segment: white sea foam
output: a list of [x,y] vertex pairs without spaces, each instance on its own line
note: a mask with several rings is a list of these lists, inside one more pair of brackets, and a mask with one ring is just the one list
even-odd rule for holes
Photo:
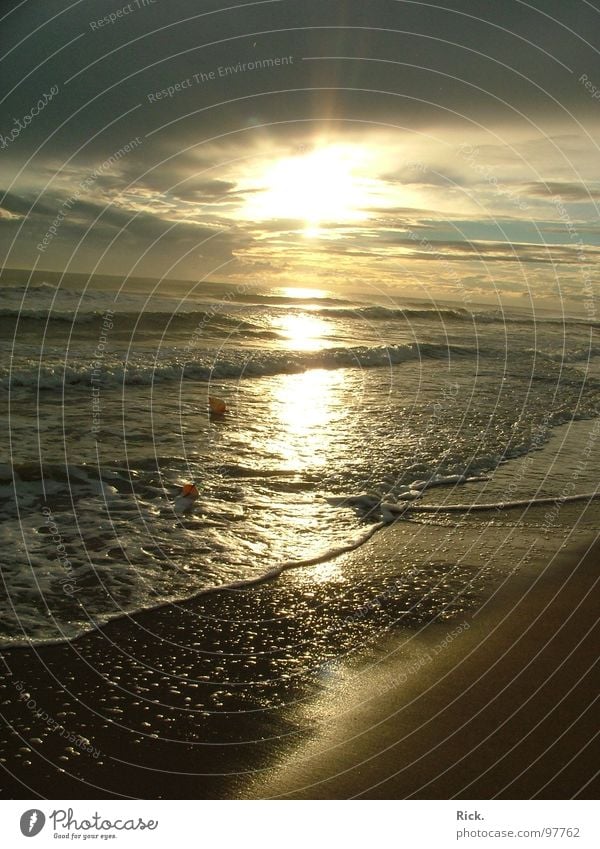
[[[174,359],[161,360],[149,365],[146,358],[133,359],[124,364],[108,358],[101,363],[101,384],[106,387],[118,387],[124,385],[147,385],[183,379],[201,381],[229,378],[254,377],[301,373],[313,369],[359,368],[363,369],[389,367],[422,359],[446,359],[450,356],[475,356],[477,351],[461,345],[413,344],[369,347],[331,348],[318,352],[285,352],[260,350],[244,351],[214,351],[199,352],[193,361]],[[6,389],[11,386],[53,389],[63,386],[82,386],[89,389],[92,370],[89,364],[71,365],[60,363],[52,366],[35,364],[25,369],[0,370],[0,386]]]

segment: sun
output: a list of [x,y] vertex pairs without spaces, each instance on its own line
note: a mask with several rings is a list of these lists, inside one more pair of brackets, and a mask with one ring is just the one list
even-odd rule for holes
[[363,208],[367,203],[368,195],[366,182],[360,175],[360,169],[367,157],[366,151],[358,146],[338,144],[320,147],[305,153],[281,158],[267,168],[258,179],[259,188],[252,193],[245,210],[246,215],[254,220],[283,219],[302,220],[305,236],[319,236],[324,225],[338,223],[343,224],[364,219],[366,215]]

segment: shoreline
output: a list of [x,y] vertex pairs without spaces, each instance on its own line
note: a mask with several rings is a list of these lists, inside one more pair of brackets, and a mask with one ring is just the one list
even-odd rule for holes
[[129,612],[125,611],[110,618],[98,625],[71,637],[51,638],[30,643],[0,644],[0,656],[5,652],[20,651],[35,651],[42,648],[72,644],[91,635],[99,633],[117,623],[127,620],[135,620],[139,617],[159,612],[163,610],[190,606],[206,597],[233,591],[250,589],[276,580],[289,570],[306,568],[336,559],[344,554],[357,550],[378,533],[385,525],[380,521],[367,527],[358,539],[323,551],[317,555],[296,561],[285,561],[258,576],[234,581],[201,589],[189,596],[178,600],[167,600],[148,607],[140,608]]
[[[295,782],[299,767],[327,737],[327,717],[343,736],[344,723],[363,728],[363,749],[374,769],[379,743],[370,739],[374,707],[360,707],[359,693],[376,694],[402,710],[403,700],[394,689],[400,674],[407,693],[435,684],[438,669],[455,657],[464,662],[467,645],[518,588],[530,587],[532,597],[542,598],[560,569],[547,566],[570,531],[557,527],[548,540],[540,527],[524,527],[506,510],[501,523],[469,520],[449,525],[402,521],[381,530],[360,548],[317,566],[288,570],[276,581],[254,587],[215,594],[116,620],[71,642],[1,651],[0,713],[10,729],[0,737],[0,764],[4,771],[2,786],[5,797],[88,798],[251,798],[286,795],[283,785]],[[600,512],[596,501],[584,510],[564,506],[562,517],[575,536],[558,560],[571,562],[597,525]],[[345,798],[357,794],[345,779],[316,784],[307,797]],[[339,742],[321,759],[337,772],[345,756]],[[426,569],[431,588],[419,599],[419,569]],[[387,746],[397,732],[394,723],[387,731]],[[565,603],[582,589],[576,591],[559,593]],[[451,796],[459,785],[447,783],[443,791]],[[382,762],[377,767],[380,780],[389,768]],[[445,689],[437,694],[437,704],[443,706]],[[326,618],[332,605],[338,619]],[[442,652],[432,650],[446,639]],[[391,722],[381,714],[382,728]]]
[[597,662],[600,540],[596,536],[551,558],[541,574],[534,565],[508,579],[488,611],[478,621],[477,613],[455,638],[441,637],[439,626],[434,626],[426,662],[416,663],[416,673],[406,676],[406,665],[391,645],[389,653],[363,675],[353,694],[345,687],[323,699],[318,709],[336,720],[261,777],[249,782],[244,792],[251,798],[324,799],[387,799],[596,798],[600,787],[592,744],[597,731],[594,708],[599,683],[593,668]]

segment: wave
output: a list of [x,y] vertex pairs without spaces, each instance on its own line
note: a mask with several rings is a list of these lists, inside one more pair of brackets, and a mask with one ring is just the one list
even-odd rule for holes
[[[150,311],[146,312],[127,312],[117,313],[109,318],[115,330],[140,333],[157,332],[168,334],[187,331],[192,337],[201,338],[203,334],[212,331],[224,331],[229,335],[240,335],[260,339],[279,339],[281,334],[260,324],[233,315],[216,313],[209,311],[179,312]],[[42,309],[0,309],[0,322],[18,323],[20,327],[26,331],[29,325],[32,331],[37,331],[39,321],[49,325],[71,326],[75,332],[80,325],[87,333],[90,325],[96,325],[100,331],[106,318],[106,311],[97,310],[76,312],[72,310],[61,311]]]
[[[176,333],[188,332],[192,335],[199,336],[212,330],[226,330],[232,335],[246,334],[258,338],[278,338],[280,334],[259,321],[243,317],[240,304],[229,302],[231,312],[224,311],[223,302],[203,303],[199,309],[184,310],[174,301],[172,309],[157,308],[145,303],[126,309],[116,309],[112,298],[103,305],[94,295],[95,303],[81,303],[81,293],[62,290],[58,294],[74,295],[71,301],[28,308],[17,303],[0,310],[0,322],[33,323],[31,330],[36,328],[35,323],[42,321],[52,325],[70,324],[74,328],[96,324],[101,327],[108,307],[114,311],[112,321],[117,331],[124,331]],[[502,326],[525,326],[534,327],[546,325],[565,329],[569,327],[600,328],[600,322],[588,318],[521,316],[498,310],[470,311],[464,307],[437,306],[394,307],[379,305],[353,305],[348,301],[333,298],[313,299],[296,299],[291,303],[283,297],[266,297],[260,301],[248,300],[246,306],[262,307],[269,306],[275,316],[282,310],[307,311],[324,319],[371,322],[428,321],[439,323],[498,324]],[[51,284],[42,284],[27,290],[55,291]]]
[[22,296],[32,293],[52,293],[58,291],[64,291],[73,294],[80,294],[74,289],[68,289],[65,287],[61,287],[45,281],[37,283],[23,284],[10,284],[0,287],[3,292]]
[[320,315],[327,317],[357,319],[376,320],[415,319],[421,318],[426,319],[435,318],[455,320],[472,320],[475,315],[463,308],[393,308],[381,306],[358,306],[353,308],[348,307],[342,308],[326,308],[320,311]]
[[[223,324],[243,327],[252,324],[238,316],[220,311],[218,303],[212,309],[181,311],[154,310],[147,307],[139,310],[127,311],[115,311],[113,322],[118,326],[141,325],[206,325]],[[325,307],[310,312],[317,312],[320,317],[375,320],[391,320],[401,318],[431,318],[436,317],[457,320],[472,320],[477,316],[463,309],[393,309],[381,306]],[[0,309],[0,319],[65,322],[75,324],[87,324],[102,321],[106,312],[101,309],[87,309],[81,304],[75,303],[67,309],[61,309],[57,307],[34,308],[18,307]]]
[[8,308],[0,310],[0,320],[4,320],[24,322],[38,322],[42,321],[46,322],[73,323],[90,324],[98,321],[102,322],[103,313],[97,311],[76,313],[73,311],[54,311],[50,312],[49,309],[24,309]]
[[[395,523],[400,517],[409,517],[413,514],[433,514],[485,512],[507,510],[545,505],[559,505],[593,500],[600,498],[598,490],[591,492],[572,495],[536,496],[530,498],[492,502],[481,502],[445,504],[425,504],[415,503],[429,486],[425,484],[420,491],[412,490],[398,497],[397,501],[386,501],[376,496],[363,494],[329,497],[325,500],[334,507],[355,509],[367,518],[378,521],[378,525]],[[479,477],[471,478],[457,474],[442,482],[456,484],[467,483],[487,479]]]
[[600,356],[600,345],[593,345],[591,344],[585,347],[563,350],[550,351],[539,349],[525,349],[524,354],[557,364],[585,362],[592,357]]
[[[316,351],[269,350],[264,348],[224,348],[199,351],[192,360],[174,356],[154,361],[133,357],[128,360],[107,357],[99,364],[58,361],[51,365],[20,367],[0,369],[0,389],[23,387],[50,389],[92,385],[109,388],[127,385],[151,385],[157,383],[186,380],[206,382],[222,379],[252,378],[301,373],[315,369],[331,370],[349,368],[369,369],[394,367],[402,364],[424,360],[450,361],[457,358],[482,360],[487,359],[511,368],[506,373],[526,380],[573,382],[579,386],[584,378],[578,370],[570,369],[569,365],[585,362],[591,357],[600,356],[600,346],[590,346],[568,350],[548,351],[533,349],[511,352],[500,348],[469,345],[413,342],[399,345],[332,347]],[[242,332],[259,338],[270,331],[249,327]],[[596,378],[586,377],[588,385],[597,384]],[[543,371],[535,361],[545,364]]]
[[310,296],[294,297],[290,295],[274,295],[262,294],[254,292],[246,294],[242,293],[236,293],[232,296],[225,296],[228,300],[232,300],[233,302],[256,306],[284,306],[288,307],[299,306],[324,306],[351,305],[353,302],[343,298]]
[[[377,522],[354,533],[348,541],[322,550],[317,554],[300,559],[283,561],[252,576],[229,581],[195,590],[190,586],[187,592],[160,600],[147,600],[134,606],[130,610],[122,609],[115,613],[96,613],[85,621],[61,623],[58,628],[60,635],[47,636],[43,635],[22,638],[23,625],[32,620],[26,608],[20,610],[17,601],[16,610],[20,625],[20,635],[0,635],[0,649],[9,648],[14,649],[29,648],[33,645],[56,645],[72,642],[88,633],[98,630],[113,621],[130,618],[149,610],[159,610],[177,603],[186,603],[201,597],[238,590],[246,590],[275,580],[287,571],[308,567],[332,560],[361,547],[385,526],[385,522]],[[36,626],[40,623],[36,617],[32,623]]]
[[535,326],[542,325],[565,326],[600,327],[600,321],[574,317],[554,317],[520,316],[508,314],[502,310],[472,311],[458,307],[408,307],[402,308],[382,306],[358,306],[354,308],[328,308],[318,311],[324,317],[380,321],[409,320],[429,320],[491,324],[520,325]]
[[507,510],[538,505],[559,505],[584,501],[589,501],[600,498],[600,492],[595,491],[583,493],[567,496],[560,494],[556,496],[550,496],[534,497],[527,499],[510,500],[487,503],[478,502],[470,503],[427,505],[409,505],[398,508],[403,512],[410,511],[424,513],[453,513],[458,512],[463,513]]
[[[426,343],[412,343],[404,345],[369,347],[330,348],[318,352],[256,351],[205,352],[192,361],[172,359],[151,365],[144,363],[103,361],[102,366],[94,375],[95,385],[110,387],[126,385],[144,385],[186,379],[206,382],[218,379],[271,376],[282,374],[296,374],[315,369],[359,368],[364,369],[388,367],[423,359],[447,360],[452,357],[466,357],[481,356],[486,352],[480,347]],[[91,364],[86,367],[57,363],[57,365],[0,372],[0,387],[35,387],[41,389],[55,389],[64,386],[90,386],[93,372]]]

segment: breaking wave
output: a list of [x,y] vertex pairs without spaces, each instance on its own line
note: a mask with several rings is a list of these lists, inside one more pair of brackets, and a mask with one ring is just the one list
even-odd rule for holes
[[[470,357],[483,355],[482,349],[469,346],[422,343],[412,343],[404,345],[369,347],[331,348],[318,352],[256,351],[226,351],[201,353],[192,361],[172,359],[148,365],[147,360],[137,363],[132,361],[119,363],[103,362],[100,379],[104,386],[147,385],[168,381],[191,380],[206,381],[225,378],[257,377],[300,373],[312,369],[358,368],[362,369],[388,367],[423,359],[447,360],[452,357]],[[61,363],[54,366],[47,365],[37,368],[6,370],[0,374],[0,387],[4,388],[25,386],[43,389],[53,389],[66,385],[81,385],[89,387],[92,373],[92,364],[78,366]]]

